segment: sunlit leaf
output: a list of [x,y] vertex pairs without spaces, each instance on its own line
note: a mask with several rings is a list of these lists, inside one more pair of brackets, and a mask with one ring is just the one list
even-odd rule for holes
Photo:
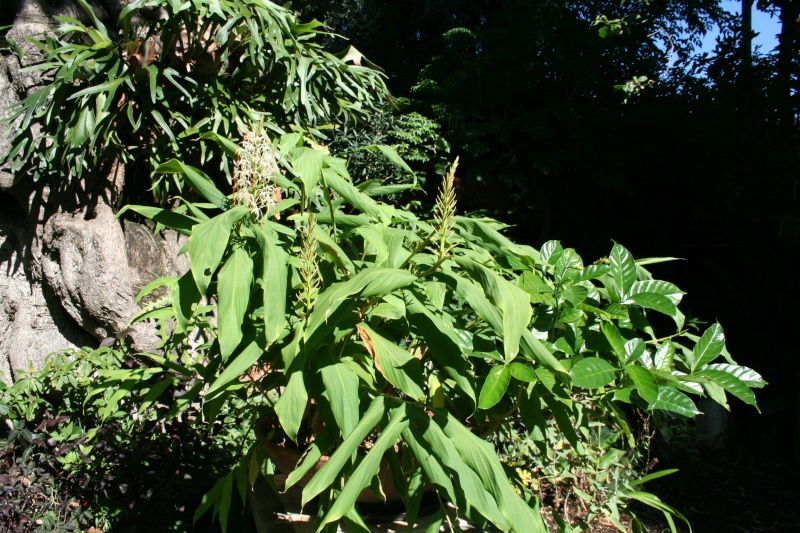
[[696,344],[693,351],[694,359],[691,364],[692,374],[697,369],[702,368],[705,364],[710,362],[716,358],[722,351],[725,345],[725,335],[719,323],[715,323],[705,331]]
[[248,306],[253,278],[253,262],[246,250],[236,246],[219,272],[218,279],[218,331],[221,355],[224,362],[235,349],[242,338],[242,325],[244,321],[244,316]]
[[234,223],[247,215],[248,211],[246,207],[238,206],[207,221],[202,222],[194,226],[189,241],[189,247],[191,271],[201,295],[205,295],[212,278],[223,258]]
[[583,359],[573,366],[570,371],[574,385],[583,388],[598,388],[610,384],[616,377],[617,369],[605,360],[597,357],[588,357]]
[[625,301],[636,280],[636,264],[630,252],[624,247],[617,243],[614,243],[609,259],[611,268],[609,274],[614,282],[615,298],[619,301]]
[[637,365],[629,365],[625,367],[625,372],[631,379],[640,397],[651,404],[657,401],[659,389],[656,381],[647,369]]
[[659,388],[658,396],[656,400],[651,406],[651,408],[664,410],[674,412],[683,416],[689,417],[693,417],[701,413],[689,397],[670,386]]
[[511,373],[508,367],[499,365],[492,368],[488,375],[481,389],[478,403],[478,407],[482,409],[489,409],[498,403],[505,393],[510,382],[511,377]]
[[422,372],[422,367],[417,359],[412,356],[408,352],[377,333],[367,325],[363,323],[357,326],[360,335],[371,355],[375,358],[378,369],[390,383],[412,398],[419,400],[426,396],[422,389],[424,382]]

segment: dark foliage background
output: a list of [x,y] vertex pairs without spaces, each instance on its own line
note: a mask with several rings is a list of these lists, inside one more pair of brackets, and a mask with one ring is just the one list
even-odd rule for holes
[[[350,0],[332,5],[314,0],[292,2],[307,17],[320,18],[386,69],[389,87],[395,95],[411,98],[408,107],[441,123],[441,133],[462,161],[460,205],[469,210],[485,210],[512,225],[515,237],[536,246],[548,239],[558,239],[588,256],[602,255],[612,239],[626,244],[640,256],[675,256],[684,259],[658,269],[689,293],[686,302],[694,317],[724,323],[733,354],[739,362],[760,370],[771,385],[759,394],[763,417],[739,404],[733,404],[735,442],[750,453],[792,459],[800,449],[796,428],[797,356],[778,325],[792,318],[798,284],[794,269],[800,236],[797,194],[797,96],[798,48],[796,15],[800,1],[762,2],[756,7],[773,12],[782,22],[779,48],[753,54],[740,15],[726,12],[718,1],[702,0],[619,3],[510,0],[499,2]],[[593,22],[600,14],[622,22],[620,34],[602,38]],[[648,87],[624,103],[625,92],[613,88],[639,76],[646,76]],[[712,53],[697,52],[707,30],[716,26],[721,31]]]

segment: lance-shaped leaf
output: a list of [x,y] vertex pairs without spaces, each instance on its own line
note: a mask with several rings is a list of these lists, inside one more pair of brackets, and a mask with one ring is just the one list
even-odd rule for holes
[[706,368],[702,370],[694,373],[693,372],[692,377],[699,377],[708,379],[712,382],[720,386],[724,389],[744,402],[757,408],[758,409],[755,396],[752,390],[740,379],[731,373],[719,370]]
[[618,243],[614,243],[611,253],[609,257],[611,269],[609,273],[613,281],[614,289],[614,295],[617,301],[625,301],[636,280],[636,264],[633,257],[627,249]]
[[[414,183],[410,187],[416,187],[417,176],[400,155],[396,151],[393,147],[386,145],[366,145],[362,149],[372,152],[379,152],[388,160],[395,165],[409,174],[414,178]],[[404,188],[408,188],[408,186],[403,186]]]
[[191,272],[186,272],[183,276],[182,275],[172,287],[172,306],[175,313],[176,321],[176,331],[180,333],[186,331],[188,323],[194,312],[194,306],[198,304],[201,298],[201,295],[192,276]]
[[508,367],[511,376],[518,380],[529,383],[534,382],[538,380],[536,373],[530,366],[515,361],[509,364]]
[[507,366],[499,365],[492,368],[488,374],[480,393],[478,407],[482,409],[489,409],[498,403],[505,393],[511,380],[511,372]]
[[216,271],[224,255],[234,223],[248,214],[247,208],[243,206],[238,206],[207,221],[202,222],[194,226],[189,241],[189,250],[191,271],[200,294],[205,295],[213,275]]
[[375,358],[376,366],[383,376],[394,386],[413,399],[419,400],[424,399],[422,367],[419,361],[403,349],[374,331],[367,324],[363,323],[357,326],[359,334],[371,355]]
[[657,401],[659,389],[657,383],[650,372],[647,369],[637,365],[629,365],[625,367],[625,371],[633,383],[640,397],[650,404]]
[[715,323],[705,331],[696,344],[693,351],[692,374],[697,369],[702,367],[716,358],[722,351],[725,345],[725,338],[723,330],[719,323]]
[[378,396],[372,402],[351,433],[344,440],[325,464],[315,474],[303,490],[302,499],[302,506],[305,506],[308,502],[330,486],[336,479],[344,467],[351,459],[367,436],[372,432],[386,412],[385,400],[383,396]]
[[125,211],[130,210],[150,219],[159,224],[185,235],[190,235],[192,228],[198,221],[191,217],[166,209],[148,206],[126,205],[117,213],[116,217],[119,218]]
[[[502,332],[502,312],[487,299],[480,287],[460,276],[439,272],[433,276],[452,287],[458,295],[466,300],[479,317],[487,322],[495,332]],[[525,329],[522,333],[520,347],[525,355],[538,361],[552,370],[567,373],[566,367],[529,331]]]
[[466,365],[454,331],[452,326],[427,309],[411,291],[403,291],[410,321],[426,341],[430,357],[443,367],[448,376],[453,379],[459,389],[475,402],[476,396],[472,385],[465,372]]
[[309,195],[321,178],[323,165],[323,158],[327,155],[323,151],[307,147],[299,147],[291,150],[290,154],[292,165],[298,174],[304,186],[304,194]]
[[[457,481],[453,489],[463,494],[464,498],[472,507],[502,530],[508,531],[509,527],[508,522],[498,508],[498,503],[484,486],[484,482],[476,471],[469,466],[462,458],[452,439],[447,436],[441,427],[446,424],[446,420],[440,419],[436,421],[429,419],[428,415],[415,409],[409,409],[408,414],[415,426],[412,430],[418,441],[426,442],[432,456],[451,471],[450,475],[457,474]],[[417,450],[412,448],[418,460],[424,467],[428,465],[421,461],[430,459],[425,457],[425,453],[419,454]]]
[[409,422],[406,418],[406,404],[402,404],[390,411],[390,419],[386,426],[382,428],[376,440],[366,455],[360,462],[346,482],[343,489],[335,499],[328,512],[321,521],[317,529],[318,532],[323,530],[325,525],[339,519],[355,506],[358,497],[361,493],[370,483],[373,478],[379,473],[381,460],[385,452],[393,448],[401,434],[408,427]]
[[733,375],[751,388],[762,388],[767,384],[759,373],[746,366],[742,366],[729,364],[709,364],[706,368],[710,370],[717,370],[729,373]]
[[291,365],[286,371],[289,381],[275,406],[275,410],[282,427],[289,438],[296,442],[298,433],[302,423],[308,400],[308,394],[305,383],[304,374],[306,357],[305,353],[300,353],[293,360]]
[[425,475],[432,485],[442,490],[447,496],[449,501],[458,504],[457,497],[451,480],[449,476],[445,471],[440,462],[431,452],[421,433],[416,429],[412,427],[407,427],[402,434],[404,440],[414,455],[418,463],[424,471]]
[[673,412],[688,417],[693,417],[701,413],[691,399],[687,396],[671,386],[666,386],[659,389],[657,400],[651,406],[652,409],[660,409]]
[[616,373],[617,369],[605,360],[597,357],[587,357],[575,364],[570,371],[574,385],[583,388],[598,388],[610,384],[616,377]]
[[[373,199],[359,190],[347,180],[342,177],[338,171],[329,167],[323,169],[323,178],[326,186],[333,190],[337,193],[349,203],[360,211],[384,222],[389,223],[388,210],[380,205]],[[331,157],[325,160],[330,163]]]
[[520,340],[532,317],[532,310],[528,294],[513,284],[492,271],[469,259],[458,257],[456,261],[484,290],[489,299],[502,311],[502,330],[495,332],[502,336],[504,348],[504,355],[506,362],[510,362],[518,353]]
[[655,509],[660,510],[671,525],[671,530],[676,532],[671,516],[677,517],[689,526],[689,522],[687,518],[678,511],[664,502],[654,494],[647,492],[624,490],[622,493],[631,499],[639,501]]
[[492,445],[475,435],[451,414],[443,410],[436,410],[433,421],[439,425],[453,444],[464,463],[477,474],[487,492],[492,495],[500,511],[509,524],[511,530],[517,532],[527,532],[546,533],[542,517],[524,502],[512,487]]
[[285,251],[276,244],[274,236],[268,235],[266,231],[255,227],[255,234],[263,257],[263,289],[264,319],[266,342],[270,344],[279,338],[286,325],[286,318],[285,314],[288,277],[288,257]]
[[626,353],[624,363],[626,364],[639,359],[646,352],[646,344],[639,338],[635,338],[625,342],[624,349]]
[[306,477],[310,478],[309,472],[315,467],[324,454],[339,438],[339,432],[330,427],[325,427],[322,432],[317,435],[314,440],[308,447],[299,465],[288,475],[285,483],[284,490],[287,491],[299,481]]
[[347,436],[357,424],[359,417],[359,399],[358,395],[359,379],[346,365],[340,362],[333,362],[332,357],[328,364],[321,367],[320,371],[332,412],[343,437]]
[[213,398],[219,390],[224,390],[225,386],[233,382],[250,369],[264,352],[263,347],[254,340],[247,345],[230,363],[211,385],[205,395],[206,400]]
[[365,268],[349,280],[331,285],[317,297],[313,310],[309,317],[305,337],[307,343],[319,328],[326,323],[328,319],[344,301],[351,299],[356,295],[366,298],[384,297],[398,289],[408,286],[416,281],[417,277],[405,270],[380,268]]
[[607,273],[612,269],[608,264],[599,264],[597,265],[589,265],[580,270],[569,273],[565,278],[565,280],[574,282],[585,281],[599,278]]
[[219,209],[224,209],[227,203],[227,199],[225,195],[217,189],[210,177],[200,170],[194,167],[187,165],[176,159],[172,159],[156,168],[155,173],[178,173],[183,175],[187,180],[195,191],[212,203]]
[[253,262],[246,250],[236,246],[220,270],[218,277],[218,326],[220,350],[223,361],[227,360],[231,353],[235,350],[242,338],[242,326],[249,301],[251,287],[253,279]]
[[459,234],[467,240],[473,242],[497,255],[505,256],[511,254],[513,254],[521,258],[526,258],[531,265],[541,261],[541,257],[533,248],[519,245],[515,243],[500,233],[485,222],[475,218],[458,216],[454,217],[455,227]]
[[[667,297],[671,300],[673,304],[677,306],[685,293],[672,283],[659,280],[644,280],[640,281],[636,281],[633,285],[630,292],[630,296],[642,293],[659,294]],[[640,261],[636,264],[642,264]]]
[[669,316],[674,316],[677,312],[677,308],[671,299],[664,295],[653,293],[641,292],[643,293],[631,294],[625,302],[627,304],[633,303],[636,305],[656,311]]
[[627,355],[625,348],[626,341],[617,328],[611,321],[602,323],[601,329],[610,346],[611,346],[612,351],[619,361],[624,363]]
[[675,346],[671,341],[667,340],[659,347],[654,356],[654,365],[659,370],[669,370],[672,368],[675,352]]

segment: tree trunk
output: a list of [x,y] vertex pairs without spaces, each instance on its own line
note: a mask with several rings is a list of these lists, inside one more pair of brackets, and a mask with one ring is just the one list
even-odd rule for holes
[[[59,191],[58,184],[34,183],[25,175],[12,175],[8,169],[0,169],[0,323],[0,371],[7,383],[18,376],[18,370],[41,367],[47,355],[55,351],[83,346],[96,347],[102,339],[114,336],[126,328],[128,321],[138,308],[133,299],[144,284],[159,276],[180,274],[188,270],[188,261],[176,254],[186,239],[174,233],[156,236],[150,228],[142,224],[117,220],[111,206],[124,182],[124,169],[116,168],[104,179],[97,180],[96,190],[83,190],[78,193]],[[26,42],[24,37],[52,29],[54,14],[82,18],[84,14],[73,1],[27,0],[11,4],[13,26],[6,35],[22,46],[27,54],[23,61],[4,50],[0,57],[0,118],[8,115],[7,107],[23,99],[38,81],[38,72],[22,73],[19,69],[42,60],[38,49]],[[152,351],[158,346],[154,326],[139,325],[129,335],[136,349]],[[119,1],[110,0],[95,6],[97,14],[118,11]],[[10,150],[9,139],[2,137],[0,141],[0,156]]]

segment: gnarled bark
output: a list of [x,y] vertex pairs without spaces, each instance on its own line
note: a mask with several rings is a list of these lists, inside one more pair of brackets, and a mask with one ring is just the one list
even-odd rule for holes
[[[188,269],[188,260],[177,255],[186,238],[174,233],[155,235],[150,227],[130,221],[118,221],[112,208],[124,181],[124,172],[113,171],[105,180],[97,180],[96,190],[51,194],[46,183],[33,183],[25,175],[14,175],[7,169],[0,169],[0,271],[0,371],[6,381],[12,380],[18,370],[41,367],[47,355],[55,351],[82,346],[97,346],[101,340],[125,329],[129,319],[139,309],[134,300],[136,294],[146,283],[158,276],[181,274]],[[36,48],[24,41],[25,36],[52,29],[53,15],[84,16],[74,1],[28,0],[10,5],[16,11],[8,36],[24,47],[26,55],[22,62],[13,54],[4,52],[0,57],[0,118],[7,116],[7,108],[26,96],[39,82],[40,71],[24,73],[20,69],[41,60]],[[137,350],[154,350],[158,343],[153,326],[139,325],[128,334]],[[119,12],[120,0],[109,0],[95,6],[100,15]],[[6,154],[11,147],[7,137],[0,136],[0,155]]]

